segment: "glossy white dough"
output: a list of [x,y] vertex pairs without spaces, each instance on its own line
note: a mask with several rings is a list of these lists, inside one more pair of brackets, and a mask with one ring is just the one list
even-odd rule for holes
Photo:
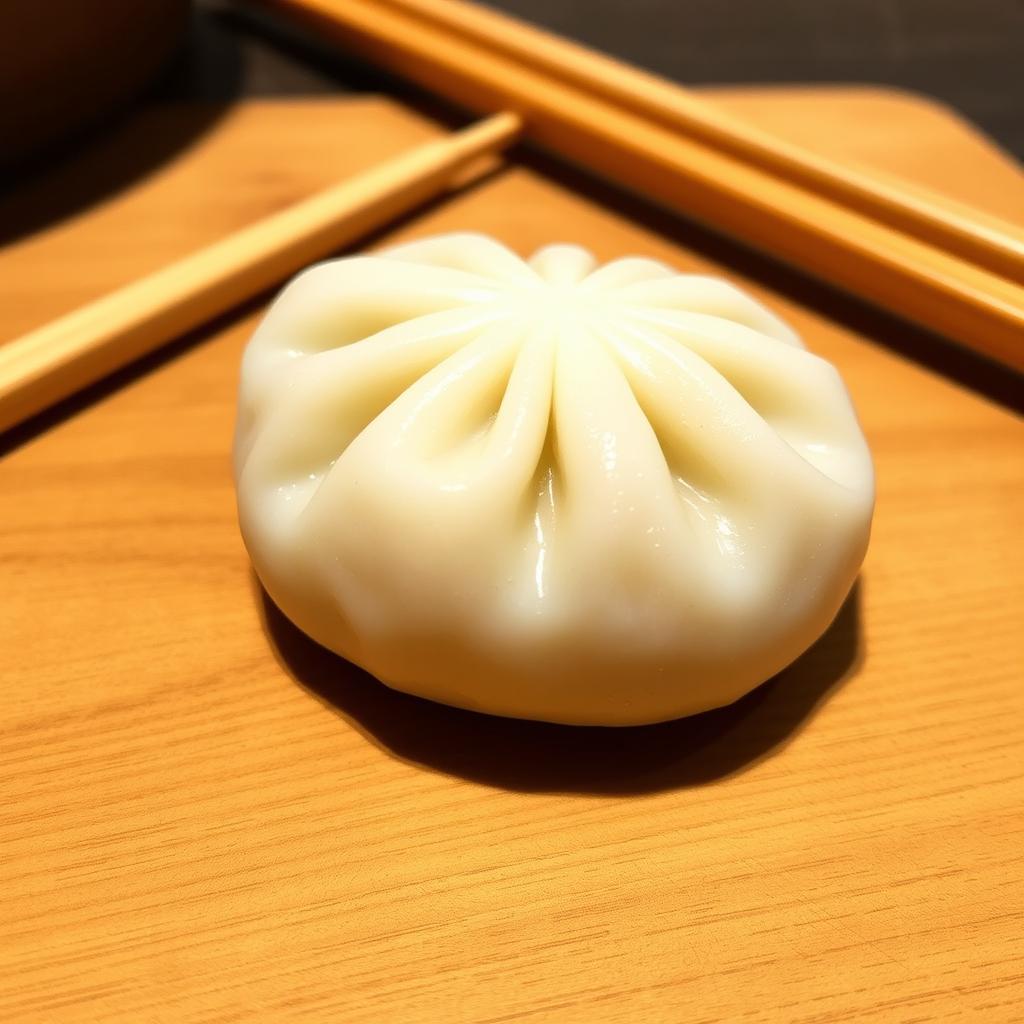
[[769,312],[724,280],[676,272],[650,259],[624,258],[598,268],[588,252],[573,246],[548,246],[526,262],[490,238],[464,233],[420,241],[377,255],[342,259],[309,268],[283,291],[250,342],[243,363],[235,465],[242,536],[272,600],[307,634],[398,689],[447,703],[505,715],[570,723],[635,724],[687,715],[730,703],[790,663],[822,634],[847,596],[865,552],[874,500],[871,459],[840,376]]

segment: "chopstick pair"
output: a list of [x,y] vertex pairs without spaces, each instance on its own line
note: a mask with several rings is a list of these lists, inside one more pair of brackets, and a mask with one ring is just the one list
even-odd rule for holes
[[684,89],[496,13],[459,0],[248,0],[249,4],[281,14],[359,52],[379,64],[476,111],[513,110],[524,118],[526,134],[555,152],[866,299],[1018,369],[1024,368],[1024,231],[964,206],[907,189],[811,154],[725,116]]
[[0,432],[10,427],[270,287],[302,268],[437,196],[483,158],[508,146],[519,136],[522,125],[516,114],[500,113],[442,139],[426,143],[264,219],[0,347]]
[[[487,8],[455,0],[376,0],[377,4],[397,10],[585,92],[776,175],[1018,283],[1024,283],[1024,229],[916,186],[914,191],[790,143],[730,114],[681,86]],[[288,7],[307,7],[303,0],[293,1]]]

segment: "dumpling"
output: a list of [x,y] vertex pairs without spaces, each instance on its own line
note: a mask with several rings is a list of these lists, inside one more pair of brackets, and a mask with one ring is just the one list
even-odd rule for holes
[[497,241],[475,234],[452,234],[311,267],[284,288],[244,352],[234,460],[241,531],[257,572],[272,600],[306,634],[398,690],[481,712],[566,723],[616,725],[648,723],[701,712],[734,701],[793,661],[828,627],[851,588],[867,547],[874,491],[871,458],[843,384],[834,366],[807,351],[792,329],[724,280],[677,272],[649,258],[623,258],[600,267],[585,249],[552,244],[525,261]]

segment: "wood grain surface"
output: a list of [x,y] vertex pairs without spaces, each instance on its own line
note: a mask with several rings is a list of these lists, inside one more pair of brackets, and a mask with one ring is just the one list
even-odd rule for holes
[[[633,251],[728,275],[789,319],[845,375],[876,458],[880,493],[871,548],[858,588],[823,641],[787,671],[733,707],[676,723],[631,730],[576,729],[486,718],[397,695],[305,640],[267,604],[254,582],[236,528],[229,458],[238,358],[260,310],[230,319],[7,437],[0,460],[0,893],[0,1021],[143,1022],[317,1021],[376,1022],[781,1022],[1024,1021],[1024,642],[1024,426],[1007,404],[1012,389],[950,351],[946,375],[912,360],[914,332],[774,270],[699,231],[528,159],[406,223],[373,244],[464,227],[491,232],[524,253],[554,238],[587,244],[605,259]],[[228,111],[155,114],[0,205],[0,331],[8,338],[440,129],[386,100],[244,103]],[[916,98],[857,91],[722,94],[729,107],[843,158],[857,158],[1023,220],[1020,171],[960,122]]]

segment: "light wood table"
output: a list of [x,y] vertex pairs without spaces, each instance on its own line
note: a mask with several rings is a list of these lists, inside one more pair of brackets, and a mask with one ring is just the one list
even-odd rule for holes
[[[260,310],[231,318],[8,437],[0,461],[0,893],[0,1021],[141,1022],[320,1021],[369,1022],[880,1022],[1024,1020],[1024,426],[1012,411],[1014,381],[968,358],[940,351],[931,370],[908,357],[929,352],[925,337],[584,181],[520,163],[395,229],[383,242],[462,227],[491,232],[525,253],[554,238],[588,244],[604,259],[632,251],[730,275],[793,322],[847,379],[878,463],[879,499],[871,550],[857,590],[826,637],[792,668],[729,710],[642,730],[582,730],[491,719],[399,696],[306,641],[261,599],[236,529],[229,457],[238,358]],[[0,228],[29,231],[0,251],[0,326],[9,337],[439,129],[385,99],[244,104],[204,123],[193,111],[150,120],[0,205]],[[921,99],[863,90],[722,94],[722,102],[790,135],[1024,219],[1020,171],[966,126]],[[67,188],[96,197],[92,207],[43,227],[38,211]],[[173,128],[192,141],[145,169]],[[104,187],[133,168],[138,174],[113,194]]]

